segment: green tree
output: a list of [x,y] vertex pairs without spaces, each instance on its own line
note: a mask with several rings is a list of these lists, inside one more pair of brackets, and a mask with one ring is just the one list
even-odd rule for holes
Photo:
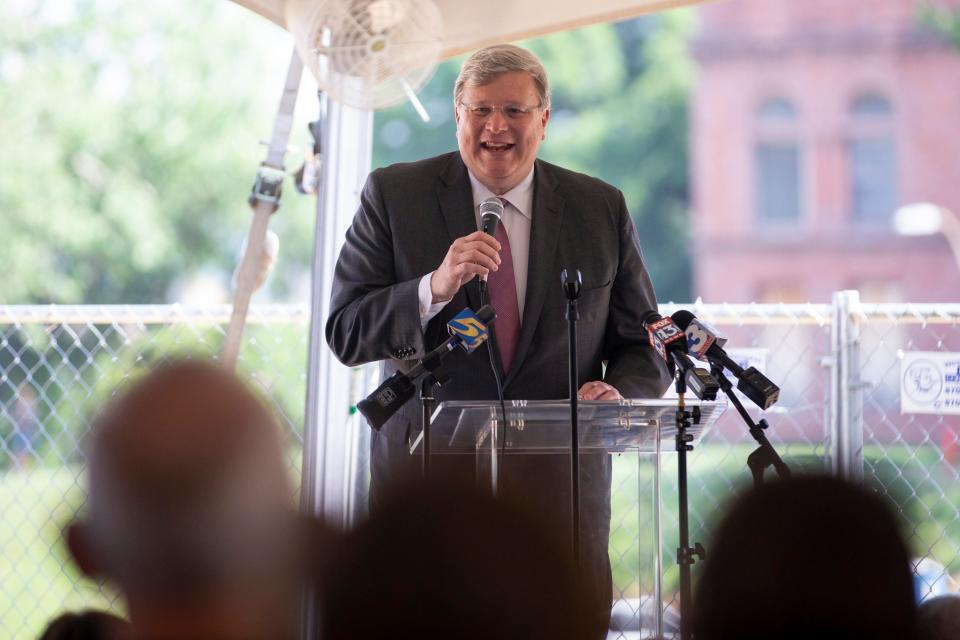
[[[685,46],[694,20],[690,11],[673,11],[664,14],[555,34],[521,43],[540,55],[551,77],[552,113],[541,155],[546,160],[602,178],[623,190],[638,229],[647,262],[660,300],[687,301],[692,295],[688,236],[687,101],[694,69]],[[380,166],[442,153],[456,148],[452,100],[452,87],[463,57],[444,62],[420,95],[433,120],[423,124],[408,104],[377,113],[373,165]]]
[[[270,66],[272,59],[261,50],[266,36],[282,43],[284,34],[252,13],[222,0],[140,3],[76,1],[56,2],[27,1],[0,4],[0,133],[5,145],[0,164],[0,227],[3,231],[4,276],[0,281],[0,303],[164,302],[172,281],[203,269],[227,276],[232,270],[250,216],[244,197],[263,153],[255,141],[268,131],[285,69]],[[275,217],[274,226],[285,240],[281,273],[307,264],[310,254],[311,200],[293,195],[284,204],[286,215]],[[285,278],[273,278],[280,296]],[[267,93],[262,79],[277,78]]]
[[921,5],[918,11],[918,25],[924,27],[948,41],[955,48],[960,49],[960,8],[940,5],[928,1]]

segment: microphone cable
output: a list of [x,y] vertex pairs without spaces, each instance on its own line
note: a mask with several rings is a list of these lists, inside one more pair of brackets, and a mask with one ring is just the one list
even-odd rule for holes
[[[493,373],[497,389],[497,393],[500,406],[503,426],[503,435],[497,455],[498,479],[497,485],[498,489],[503,471],[503,465],[505,453],[507,434],[507,417],[504,398],[502,381],[494,358],[492,346],[488,345],[488,353],[490,366]],[[482,231],[495,238],[504,210],[504,201],[494,196],[483,201],[480,206],[480,226]],[[480,278],[478,284],[481,306],[486,304],[486,292],[487,278]],[[491,326],[491,335],[496,339],[495,321]]]

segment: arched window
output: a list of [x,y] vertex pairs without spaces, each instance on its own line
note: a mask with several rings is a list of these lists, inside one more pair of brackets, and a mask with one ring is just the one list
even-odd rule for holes
[[849,109],[850,126],[849,167],[852,213],[854,221],[887,224],[898,204],[897,157],[894,136],[894,110],[889,100],[877,93],[865,93],[853,100]]
[[772,98],[763,102],[757,110],[757,118],[760,123],[792,123],[796,117],[796,113],[792,104],[784,98]]
[[852,115],[856,118],[887,118],[891,117],[893,112],[892,107],[888,100],[882,96],[874,93],[869,93],[858,96],[853,102],[850,110]]
[[756,139],[754,152],[755,208],[757,218],[760,222],[773,224],[794,223],[799,219],[802,208],[802,183],[801,152],[797,132],[798,117],[793,104],[782,97],[773,97],[762,102],[755,113]]

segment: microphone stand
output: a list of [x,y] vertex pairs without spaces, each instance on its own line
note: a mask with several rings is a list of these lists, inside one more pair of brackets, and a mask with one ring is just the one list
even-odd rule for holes
[[429,479],[430,467],[431,441],[430,437],[431,429],[431,415],[435,405],[434,388],[441,386],[449,380],[449,376],[444,373],[437,367],[428,374],[421,382],[420,398],[421,402],[422,453],[422,475],[424,480]]
[[578,393],[577,331],[576,324],[579,318],[577,303],[579,298],[581,277],[579,270],[574,270],[570,277],[565,269],[561,275],[567,300],[566,318],[568,323],[569,385],[571,424],[571,502],[572,524],[572,545],[574,560],[579,567],[580,561],[580,493],[579,460]]
[[754,486],[760,486],[763,482],[765,468],[773,466],[780,478],[786,478],[791,475],[791,471],[773,447],[766,437],[765,432],[769,425],[765,419],[760,419],[759,424],[755,423],[745,409],[742,403],[733,391],[732,383],[723,373],[723,366],[711,361],[711,373],[717,380],[721,388],[746,424],[752,437],[760,446],[747,457],[747,464],[752,474]]
[[679,546],[677,550],[677,560],[680,578],[680,598],[681,636],[682,640],[692,640],[692,586],[691,567],[696,561],[695,557],[699,556],[701,560],[705,558],[705,551],[701,543],[695,543],[694,547],[690,546],[689,535],[687,469],[687,452],[693,450],[693,446],[689,444],[695,438],[686,431],[693,424],[700,424],[700,406],[694,406],[692,412],[686,410],[685,397],[686,385],[682,369],[678,364],[671,367],[674,372],[675,384],[678,400],[675,418],[676,427],[675,446],[678,457],[678,506],[679,528]]

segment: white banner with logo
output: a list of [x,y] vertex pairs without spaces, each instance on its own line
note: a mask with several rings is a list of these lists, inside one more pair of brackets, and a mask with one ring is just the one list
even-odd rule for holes
[[901,361],[900,380],[901,413],[916,413],[946,415],[960,415],[960,353],[942,352],[905,352]]

